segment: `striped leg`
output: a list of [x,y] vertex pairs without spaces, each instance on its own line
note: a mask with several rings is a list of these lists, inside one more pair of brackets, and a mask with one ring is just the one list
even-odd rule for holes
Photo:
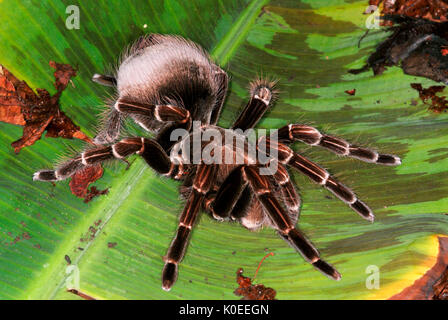
[[289,174],[284,166],[278,163],[278,168],[276,172],[273,176],[274,180],[280,188],[280,192],[286,207],[288,210],[289,215],[294,225],[297,221],[300,211],[300,198],[296,191],[296,189],[294,185],[291,181]]
[[[247,188],[248,182],[243,178],[242,166],[239,166],[231,171],[231,172],[220,186],[216,194],[213,195],[206,199],[207,208],[212,214],[214,218],[221,221],[230,217],[233,212],[236,214],[232,218],[239,218],[241,217],[238,211],[243,211],[248,202],[251,198],[250,192],[250,188]],[[280,188],[280,192],[293,222],[295,224],[297,220],[300,207],[300,199],[291,181],[288,173],[284,167],[280,165],[276,173],[273,177]]]
[[109,108],[103,120],[103,129],[96,135],[94,139],[94,143],[100,145],[107,144],[115,142],[118,138],[121,128],[124,117],[124,115],[120,113],[114,108]]
[[258,80],[251,83],[251,87],[250,91],[251,95],[251,99],[241,113],[238,118],[234,123],[231,129],[237,129],[246,130],[255,126],[262,117],[269,107],[273,97],[273,89],[274,83],[270,83],[265,80]]
[[188,110],[183,108],[168,104],[164,105],[158,105],[142,104],[137,102],[120,99],[115,103],[114,107],[118,112],[133,115],[143,116],[148,118],[152,120],[156,120],[162,122],[167,122],[172,121],[182,123],[188,122],[190,119],[190,114]]
[[[94,139],[94,144],[105,144],[114,142],[118,137],[121,128],[122,120],[122,116],[114,108],[110,108],[105,116],[103,125],[104,129],[99,132]],[[117,84],[116,78],[110,75],[94,74],[92,77],[92,81],[104,86],[115,87]]]
[[[230,217],[234,219],[241,218],[251,198],[251,191],[246,180],[244,180],[242,173],[242,166],[236,168],[229,174],[215,194],[209,195],[205,201],[207,210],[211,212],[214,218],[221,221]],[[289,214],[294,225],[297,221],[300,209],[300,199],[293,184],[290,180],[289,174],[283,166],[279,165],[279,168],[273,178],[279,187],[280,194]]]
[[296,153],[285,144],[272,142],[268,138],[264,138],[258,143],[266,143],[265,150],[269,150],[269,148],[276,148],[278,152],[278,159],[280,163],[290,166],[302,173],[315,182],[323,186],[340,199],[346,203],[356,212],[362,217],[367,220],[373,222],[374,218],[374,215],[372,211],[365,203],[358,199],[355,193],[332,177],[327,171],[315,163]]
[[132,117],[134,121],[147,131],[151,131],[153,126],[165,122],[172,122],[179,125],[188,125],[190,121],[190,114],[188,110],[170,104],[162,105],[158,105],[142,104],[137,102],[129,101],[125,99],[119,99],[110,109],[106,117],[104,128],[95,138],[95,143],[100,144],[105,144],[114,142],[119,136],[122,121],[128,115]]
[[246,215],[251,203],[253,197],[253,193],[250,187],[251,186],[246,186],[237,202],[235,204],[230,214],[231,219],[234,220],[238,220],[242,218]]
[[217,95],[216,103],[211,114],[210,119],[210,124],[215,125],[216,125],[219,119],[226,95],[228,87],[228,74],[218,67],[214,70],[214,75],[215,82],[216,82],[219,89],[219,91]]
[[313,146],[320,146],[342,156],[346,156],[358,159],[366,162],[384,165],[388,165],[393,166],[402,164],[399,157],[392,155],[380,154],[375,151],[369,149],[356,146],[351,144],[345,140],[320,133],[317,129],[310,126],[298,124],[291,124],[278,129],[278,135],[279,141],[286,143],[291,143],[295,141],[300,141]]
[[242,166],[233,169],[221,185],[218,191],[208,206],[214,218],[218,220],[223,220],[229,217],[233,209],[240,198],[243,192],[247,185],[247,181],[244,180],[242,174]]
[[109,160],[116,159],[124,159],[129,156],[136,153],[143,157],[148,164],[157,172],[168,176],[172,176],[177,173],[178,166],[172,163],[169,157],[166,153],[155,140],[136,137],[124,139],[114,145],[108,146],[102,146],[90,149],[85,151],[78,156],[64,163],[55,170],[42,170],[35,173],[32,180],[50,181],[63,180],[68,178],[78,171],[88,166]]
[[[218,221],[230,217],[235,220],[242,218],[245,214],[253,195],[250,188],[247,186],[247,182],[242,181],[241,171],[241,167],[237,168],[229,175],[221,186],[216,196],[207,201],[207,207]],[[231,129],[240,129],[244,131],[255,126],[267,110],[273,98],[273,91],[274,83],[259,79],[251,84],[250,92],[251,94],[251,99],[232,126]],[[291,186],[295,190],[290,181],[284,190],[284,194],[291,192]]]
[[162,146],[164,150],[168,152],[177,142],[172,140],[171,137],[172,132],[177,129],[184,129],[188,131],[191,127],[191,122],[186,122],[188,123],[173,123],[166,126],[159,131],[156,138],[157,142]]
[[93,81],[104,86],[114,87],[117,85],[117,81],[115,77],[108,75],[94,74],[92,77],[92,81]]
[[244,169],[244,176],[259,200],[265,209],[271,220],[282,237],[303,256],[305,260],[312,264],[314,267],[325,275],[336,280],[340,280],[341,276],[331,265],[320,259],[319,252],[305,236],[302,232],[295,227],[288,214],[283,208],[275,196],[271,193],[272,186],[269,180],[268,176],[260,175],[258,171],[259,167],[247,166]]
[[170,290],[177,279],[178,273],[178,265],[182,260],[189,242],[189,238],[193,227],[198,215],[199,211],[207,193],[213,185],[216,172],[216,165],[211,165],[199,164],[194,180],[191,193],[181,215],[176,235],[172,242],[166,255],[164,258],[165,262],[165,265],[162,272],[162,288],[167,291]]

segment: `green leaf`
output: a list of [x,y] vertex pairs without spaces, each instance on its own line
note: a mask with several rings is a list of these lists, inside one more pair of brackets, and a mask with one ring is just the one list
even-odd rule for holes
[[[68,1],[0,1],[0,63],[33,88],[53,88],[52,69],[47,65],[50,60],[73,65],[80,69],[73,85],[62,94],[61,107],[87,133],[94,135],[103,100],[114,93],[89,81],[93,74],[110,70],[125,47],[143,34],[152,32],[181,34],[204,46],[231,75],[231,88],[220,122],[223,127],[229,126],[248,99],[247,84],[260,74],[279,80],[280,98],[260,124],[259,128],[276,128],[290,122],[310,123],[321,130],[382,151],[399,155],[404,161],[400,167],[382,167],[344,158],[298,144],[294,148],[326,167],[372,207],[377,217],[374,225],[362,220],[343,203],[302,176],[293,175],[303,200],[300,226],[320,250],[323,258],[336,266],[343,276],[340,282],[329,280],[316,271],[270,229],[252,233],[236,223],[220,223],[204,214],[196,227],[176,284],[169,293],[161,289],[162,259],[176,230],[178,214],[182,209],[177,182],[156,176],[137,156],[128,171],[123,163],[106,169],[104,177],[95,184],[100,188],[110,188],[110,193],[87,204],[70,193],[67,181],[53,184],[32,181],[32,173],[43,168],[51,168],[60,154],[67,153],[70,147],[83,148],[80,141],[45,138],[15,155],[10,144],[21,136],[22,128],[0,123],[0,299],[70,299],[78,297],[65,291],[72,274],[67,273],[66,254],[79,269],[81,290],[97,299],[237,299],[233,293],[237,268],[243,267],[246,275],[252,275],[267,250],[276,254],[265,261],[256,280],[275,289],[279,299],[341,299],[386,298],[412,283],[434,264],[438,249],[435,234],[447,234],[448,185],[446,137],[448,133],[447,114],[430,114],[422,104],[412,105],[410,100],[418,98],[417,92],[410,88],[410,82],[432,83],[427,80],[404,75],[399,68],[391,68],[376,78],[369,72],[354,76],[347,73],[348,69],[360,66],[386,34],[373,32],[362,41],[361,50],[356,47],[365,29],[365,1],[228,0],[98,1],[80,4],[80,29],[68,30],[65,24]],[[380,271],[380,289],[366,289],[367,266],[376,265]],[[357,95],[349,96],[343,92],[354,88]]]

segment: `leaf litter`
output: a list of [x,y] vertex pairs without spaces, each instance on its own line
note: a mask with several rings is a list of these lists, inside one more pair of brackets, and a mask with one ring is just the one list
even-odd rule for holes
[[[382,4],[382,14],[402,15],[417,18],[421,18],[437,22],[447,21],[448,9],[448,1],[444,0],[370,0],[368,4],[378,7]],[[383,21],[382,25],[391,25],[387,21]]]
[[[14,149],[15,153],[19,153],[22,148],[33,145],[46,132],[46,137],[72,139],[77,138],[91,144],[94,142],[60,109],[59,101],[62,94],[77,72],[71,65],[58,63],[50,60],[49,65],[55,70],[53,74],[55,79],[54,86],[57,91],[53,96],[45,89],[38,88],[35,93],[25,81],[21,81],[2,65],[0,65],[0,122],[23,126],[23,134],[21,138],[11,144]],[[70,191],[78,197],[83,198],[85,203],[90,202],[94,197],[108,193],[108,189],[99,191],[95,186],[88,189],[89,185],[99,179],[103,174],[102,166],[100,165],[91,166],[74,174],[70,182]]]
[[423,77],[439,82],[448,84],[448,36],[448,2],[439,0],[406,0],[386,1],[370,0],[369,5],[379,6],[382,2],[380,25],[386,26],[385,31],[390,33],[387,39],[380,43],[369,57],[366,64],[362,68],[349,70],[353,75],[372,69],[375,76],[383,73],[390,66],[400,66],[405,74]]
[[242,300],[275,300],[276,292],[273,288],[267,287],[262,284],[254,284],[255,279],[263,261],[268,257],[274,255],[274,253],[270,251],[260,262],[253,278],[243,276],[243,269],[239,268],[237,271],[237,282],[239,286],[233,293],[238,296],[243,296]]
[[57,91],[53,96],[45,89],[38,88],[35,93],[25,81],[21,81],[2,65],[0,65],[0,121],[12,124],[23,126],[23,136],[18,140],[12,143],[15,152],[19,153],[22,148],[33,145],[42,135],[46,130],[46,137],[58,138],[59,137],[69,139],[76,138],[91,143],[91,139],[84,133],[80,129],[64,112],[60,110],[59,101],[61,95],[71,80],[76,74],[76,70],[68,64],[60,64],[50,60],[49,65],[55,69],[54,75],[55,79],[54,85]]
[[446,112],[448,109],[448,101],[445,96],[437,96],[436,94],[443,91],[445,88],[445,86],[431,86],[427,89],[423,88],[420,83],[411,83],[412,88],[418,91],[420,99],[422,100],[424,104],[428,105],[429,107],[428,109],[436,113]]

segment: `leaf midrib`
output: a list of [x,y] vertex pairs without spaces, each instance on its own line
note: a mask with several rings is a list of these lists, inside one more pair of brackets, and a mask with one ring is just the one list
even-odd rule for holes
[[[91,210],[93,214],[86,217],[79,222],[76,228],[71,230],[72,236],[66,239],[53,254],[51,259],[47,262],[50,266],[45,272],[38,277],[38,281],[31,285],[25,293],[25,299],[54,299],[60,290],[64,286],[68,276],[65,273],[66,264],[60,259],[78,245],[80,234],[85,233],[93,222],[101,218],[102,222],[99,226],[94,238],[85,246],[83,251],[72,260],[72,264],[78,265],[98,236],[107,224],[114,216],[117,211],[132,191],[137,186],[147,167],[143,161],[135,161],[134,163],[113,187],[112,192],[107,196],[103,198],[101,202],[96,204],[96,208]],[[269,0],[252,0],[248,6],[241,13],[234,23],[232,27],[216,45],[211,51],[211,56],[220,66],[224,67],[244,40],[257,18],[261,8],[269,2]],[[58,283],[53,287],[49,287],[48,283]],[[53,281],[55,278],[60,280]]]

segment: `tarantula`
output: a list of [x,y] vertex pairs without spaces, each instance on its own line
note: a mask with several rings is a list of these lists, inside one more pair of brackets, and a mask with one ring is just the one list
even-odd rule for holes
[[[208,163],[203,160],[193,164],[169,155],[192,135],[192,123],[199,122],[201,130],[213,129],[237,139],[243,136],[237,129],[245,130],[255,127],[272,103],[275,93],[272,82],[260,79],[251,83],[249,101],[230,129],[220,128],[217,124],[228,89],[228,74],[212,61],[207,52],[198,45],[179,36],[152,34],[140,38],[126,53],[114,76],[95,74],[92,80],[101,84],[115,87],[118,94],[116,100],[112,103],[103,128],[95,138],[96,147],[91,147],[53,170],[42,170],[34,173],[34,180],[50,181],[63,180],[86,167],[111,159],[123,159],[134,154],[142,156],[149,166],[159,174],[182,181],[181,194],[187,199],[179,221],[177,232],[164,258],[165,264],[162,273],[162,288],[169,291],[178,277],[178,265],[184,257],[191,233],[201,209],[209,213],[218,220],[236,220],[252,231],[267,225],[273,227],[285,241],[295,249],[318,270],[329,277],[338,280],[342,277],[335,268],[320,258],[319,252],[296,226],[300,208],[300,199],[290,178],[287,167],[293,168],[330,191],[366,220],[373,221],[374,216],[370,208],[356,196],[354,192],[336,180],[323,168],[292,150],[289,145],[298,140],[312,146],[320,146],[339,155],[352,157],[367,162],[385,165],[397,165],[402,162],[395,155],[384,155],[368,149],[352,145],[344,140],[323,134],[313,127],[301,124],[291,124],[278,129],[278,142],[262,136],[258,144],[270,147],[277,155],[273,160],[278,168],[269,175],[261,174],[259,169],[267,166],[254,160],[250,163]],[[146,131],[154,133],[153,137],[129,137],[117,142],[123,119],[129,116]],[[248,152],[249,142],[245,140],[243,147],[225,146],[232,156],[242,155],[246,161],[249,157]],[[174,142],[171,135],[176,129],[183,129],[186,133]],[[209,144],[201,142],[200,150],[204,150]]]

